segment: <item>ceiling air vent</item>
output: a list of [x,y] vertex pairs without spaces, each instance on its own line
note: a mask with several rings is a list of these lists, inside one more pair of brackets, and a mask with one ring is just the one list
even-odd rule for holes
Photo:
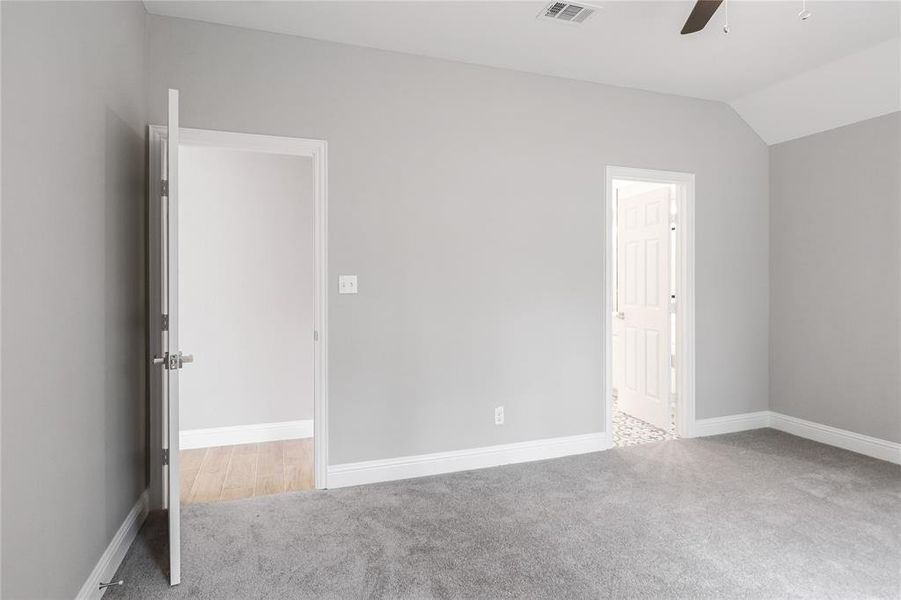
[[538,18],[568,23],[582,23],[592,15],[596,9],[585,5],[565,2],[551,2],[539,13]]

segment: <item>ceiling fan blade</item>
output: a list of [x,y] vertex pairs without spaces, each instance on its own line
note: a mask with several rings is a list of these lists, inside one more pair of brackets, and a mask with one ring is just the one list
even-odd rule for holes
[[692,10],[681,31],[683,35],[702,31],[724,0],[698,0]]

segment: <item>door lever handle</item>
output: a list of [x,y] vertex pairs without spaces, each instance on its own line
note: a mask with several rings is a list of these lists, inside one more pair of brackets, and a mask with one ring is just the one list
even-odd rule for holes
[[155,356],[152,360],[152,364],[157,365],[163,365],[166,369],[173,370],[182,368],[183,364],[188,363],[194,363],[194,358],[192,354],[185,355],[179,352],[174,354],[167,354],[162,357]]
[[614,312],[614,316],[618,319],[622,320],[626,317],[625,316],[624,312]]

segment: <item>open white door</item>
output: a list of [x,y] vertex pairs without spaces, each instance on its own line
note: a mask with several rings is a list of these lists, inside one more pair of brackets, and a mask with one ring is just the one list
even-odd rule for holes
[[179,213],[178,194],[179,109],[178,90],[170,89],[168,97],[168,130],[163,174],[161,212],[162,223],[161,232],[161,306],[163,314],[162,343],[163,356],[156,357],[155,361],[163,366],[162,407],[164,434],[164,466],[165,499],[168,510],[170,585],[178,585],[181,579],[180,508],[179,417],[179,371],[185,363],[193,362],[191,355],[183,355],[179,348],[178,321],[178,217]]
[[618,401],[620,410],[667,431],[672,428],[672,413],[670,405],[670,236],[670,186],[663,186],[655,190],[619,198],[617,210],[617,291],[619,311],[617,318],[622,319],[622,357],[623,367],[622,382],[618,389]]

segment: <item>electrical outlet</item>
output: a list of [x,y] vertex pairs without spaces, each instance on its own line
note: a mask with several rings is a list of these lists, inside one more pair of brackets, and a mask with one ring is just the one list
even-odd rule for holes
[[496,407],[495,412],[495,425],[504,425],[504,406],[499,406],[501,407]]

